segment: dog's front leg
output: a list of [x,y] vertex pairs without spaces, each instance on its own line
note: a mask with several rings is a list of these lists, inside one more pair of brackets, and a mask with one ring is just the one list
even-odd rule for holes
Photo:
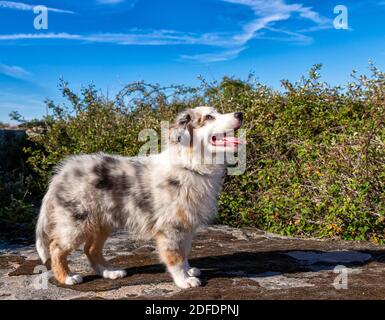
[[179,230],[169,229],[158,233],[156,238],[160,259],[164,262],[176,285],[181,288],[197,287],[201,285],[200,281],[196,276],[192,276],[188,273],[191,269],[188,263],[186,253],[186,239],[188,241],[189,233],[184,233]]
[[185,251],[185,259],[186,269],[189,276],[199,277],[201,275],[201,271],[197,268],[193,267],[191,267],[188,261],[188,258],[191,252],[192,248],[193,233],[188,233],[187,235],[186,233],[184,248],[185,248],[184,253]]

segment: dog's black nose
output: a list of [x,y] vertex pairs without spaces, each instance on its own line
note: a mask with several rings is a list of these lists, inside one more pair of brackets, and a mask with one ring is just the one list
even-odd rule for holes
[[234,117],[242,121],[243,119],[243,113],[241,112],[236,112],[235,114],[234,112]]

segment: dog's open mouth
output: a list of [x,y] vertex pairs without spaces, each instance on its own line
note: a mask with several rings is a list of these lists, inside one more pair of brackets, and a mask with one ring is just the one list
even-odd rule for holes
[[235,132],[233,131],[228,133],[224,132],[225,133],[219,133],[211,136],[210,143],[214,146],[220,146],[224,147],[229,146],[237,147],[238,145],[242,145],[246,144],[246,140],[234,136]]

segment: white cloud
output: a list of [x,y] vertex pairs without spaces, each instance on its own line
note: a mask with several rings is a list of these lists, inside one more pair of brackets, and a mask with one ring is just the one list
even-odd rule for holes
[[[282,0],[221,0],[228,3],[248,6],[254,13],[256,18],[243,26],[242,31],[230,36],[219,36],[219,42],[224,46],[229,47],[221,53],[211,54],[201,54],[189,56],[183,54],[181,57],[188,60],[207,62],[222,61],[236,58],[240,52],[244,50],[247,43],[252,40],[257,38],[281,41],[287,41],[305,44],[311,43],[313,39],[299,32],[270,27],[278,22],[288,20],[296,13],[303,19],[309,20],[317,25],[313,27],[315,30],[328,29],[332,24],[331,20],[320,15],[309,7],[305,7],[301,4],[287,4]],[[269,37],[258,34],[263,30],[267,30],[282,35],[279,37],[270,36]],[[213,34],[206,34],[204,38],[210,38],[215,41]],[[308,29],[307,28],[306,32],[310,32],[314,30]]]
[[229,41],[224,35],[209,33],[201,35],[190,33],[186,33],[169,30],[158,30],[152,31],[133,29],[127,33],[104,33],[80,35],[81,34],[57,33],[36,33],[4,34],[0,34],[0,41],[23,40],[35,40],[54,39],[72,40],[88,42],[113,43],[123,45],[197,45],[195,44],[222,47],[227,47],[233,45],[232,41]]
[[[252,10],[255,16],[252,20],[244,25],[240,31],[221,33],[205,33],[201,34],[181,32],[170,30],[147,30],[133,29],[126,33],[109,33],[89,34],[83,35],[63,33],[21,34],[0,35],[0,41],[12,40],[45,39],[62,39],[89,42],[112,43],[122,45],[201,45],[222,48],[223,52],[197,54],[195,55],[182,55],[181,58],[186,60],[195,61],[211,62],[228,60],[236,58],[240,52],[244,51],[249,42],[254,39],[267,39],[281,41],[288,41],[303,44],[310,44],[313,40],[310,36],[302,34],[318,30],[322,30],[330,28],[333,25],[331,20],[322,16],[311,8],[298,3],[290,4],[286,4],[284,0],[221,0],[228,3],[248,6]],[[298,31],[293,31],[275,27],[278,22],[289,20],[295,13],[300,19],[304,19],[314,23],[314,26]],[[97,0],[106,3],[115,3],[120,0]],[[268,31],[274,35],[267,36],[262,34],[263,31]],[[6,1],[0,1],[0,5]]]
[[36,33],[32,34],[4,34],[0,35],[0,41],[19,40],[27,40],[46,39],[55,39],[76,40],[81,40],[82,36],[78,35],[71,34],[65,33]]
[[139,0],[96,0],[96,2],[102,5],[108,5],[112,6],[125,3],[124,4],[124,9],[130,9],[134,8],[136,4]]
[[208,63],[213,62],[217,62],[230,60],[236,58],[240,53],[246,49],[246,47],[242,47],[234,49],[233,49],[222,51],[223,52],[205,54],[187,55],[181,55],[180,58],[184,60],[186,60],[198,62],[203,62]]
[[[25,11],[33,11],[33,10],[35,7],[35,5],[32,5],[18,2],[4,1],[0,1],[0,9],[2,8],[7,9],[11,9]],[[74,12],[72,11],[59,9],[53,8],[48,7],[47,9],[52,12],[74,14]]]
[[257,18],[243,27],[243,32],[234,38],[241,41],[240,46],[252,39],[257,31],[264,29],[276,22],[283,21],[290,19],[294,13],[298,13],[300,17],[311,21],[317,24],[317,26],[331,24],[331,20],[322,16],[308,7],[305,7],[301,4],[287,4],[282,0],[271,0],[267,1],[263,0],[221,0],[230,3],[248,6],[253,11]]
[[9,76],[13,78],[20,79],[26,79],[29,75],[30,77],[30,73],[21,67],[17,66],[13,66],[0,63],[0,74],[3,74]]
[[321,16],[315,11],[309,7],[305,7],[301,4],[296,3],[292,4],[286,4],[284,0],[271,0],[267,1],[263,0],[221,0],[229,3],[244,5],[250,7],[254,12],[256,16],[264,17],[274,15],[276,14],[289,15],[289,17],[294,13],[298,13],[302,18],[309,19],[316,23],[328,23],[329,19]]
[[264,39],[269,39],[274,40],[287,41],[299,44],[303,44],[304,45],[309,44],[313,42],[313,38],[303,34],[299,32],[295,32],[283,29],[281,29],[270,27],[265,28],[270,31],[272,31],[278,34],[282,34],[285,36],[281,37],[270,37],[262,36],[259,38]]
[[96,1],[102,4],[116,4],[124,2],[126,0],[98,0]]
[[89,42],[112,43],[123,45],[151,45],[194,44],[198,41],[194,36],[186,35],[182,33],[178,33],[173,31],[162,31],[164,30],[149,32],[144,32],[136,29],[131,33],[105,33],[84,35],[64,33],[35,33],[27,34],[23,33],[19,34],[0,34],[0,41],[23,40],[36,40],[40,39],[55,40],[55,39],[70,40]]

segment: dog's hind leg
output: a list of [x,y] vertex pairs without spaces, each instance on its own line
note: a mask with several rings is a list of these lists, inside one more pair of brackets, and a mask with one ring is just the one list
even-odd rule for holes
[[72,249],[64,249],[60,246],[58,241],[54,240],[50,244],[51,267],[55,277],[59,283],[69,285],[80,284],[83,280],[80,275],[71,273],[71,272],[68,266],[67,258]]
[[115,279],[122,278],[126,276],[126,271],[122,270],[116,269],[110,266],[103,256],[103,247],[105,242],[110,234],[110,230],[106,229],[102,229],[89,236],[86,240],[84,250],[89,260],[91,265],[97,274],[105,278],[110,279]]
[[201,285],[200,281],[196,276],[192,276],[188,273],[188,269],[189,269],[186,255],[186,251],[184,246],[185,242],[185,235],[180,234],[180,232],[173,232],[167,229],[167,232],[159,232],[156,237],[158,249],[158,251],[160,258],[165,264],[173,279],[175,283],[178,287],[183,288],[197,287]]

